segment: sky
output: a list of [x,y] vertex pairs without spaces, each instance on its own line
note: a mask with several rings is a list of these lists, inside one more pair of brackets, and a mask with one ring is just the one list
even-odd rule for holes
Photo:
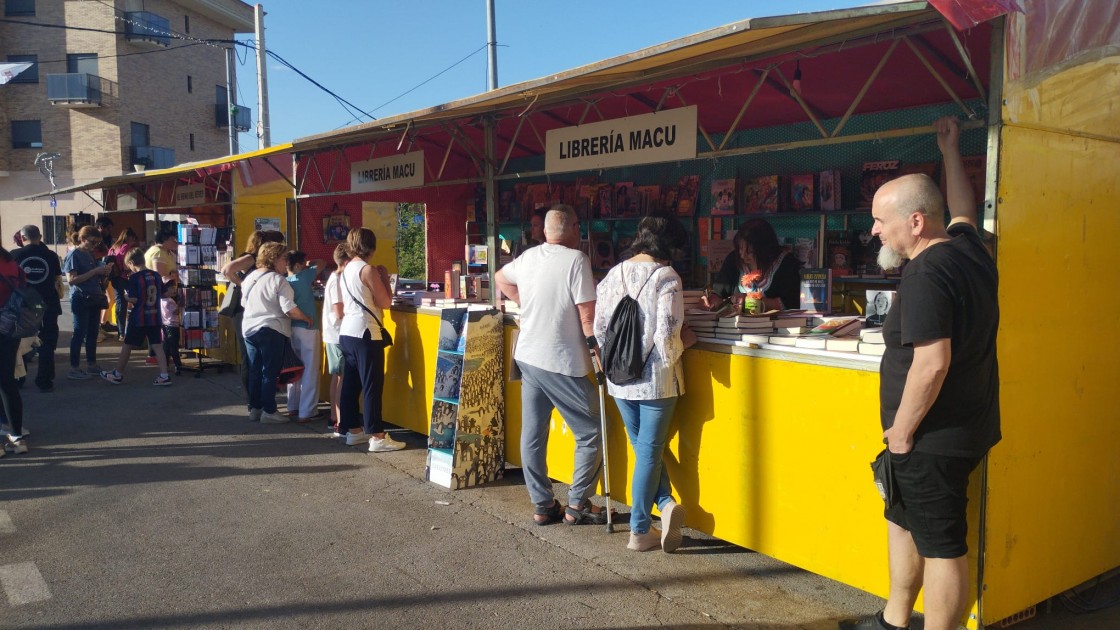
[[[381,118],[442,104],[487,91],[487,25],[485,0],[420,0],[389,2],[382,0],[265,0],[265,46],[327,88],[369,114]],[[495,0],[499,87],[535,79],[753,17],[812,12],[883,3],[875,0],[784,0],[777,2],[738,0]],[[371,120],[356,110],[349,112],[331,96],[271,58],[266,66],[269,89],[271,138],[273,145]],[[240,49],[238,101],[252,108],[254,125],[258,114],[255,59],[251,49]],[[256,149],[256,135],[249,133],[240,137],[242,151]],[[251,40],[252,33],[238,39]]]

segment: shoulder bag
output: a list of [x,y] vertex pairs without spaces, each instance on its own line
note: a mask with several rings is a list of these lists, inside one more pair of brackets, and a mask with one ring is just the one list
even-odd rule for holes
[[379,317],[360,300],[354,295],[343,275],[340,279],[340,284],[345,284],[347,292],[356,303],[366,312],[373,317],[380,329],[382,345],[386,347],[392,346],[393,342],[391,335],[384,327]]

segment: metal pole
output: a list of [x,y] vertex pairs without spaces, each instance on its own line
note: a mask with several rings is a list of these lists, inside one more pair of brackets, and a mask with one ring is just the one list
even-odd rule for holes
[[258,101],[258,116],[257,127],[258,149],[263,149],[271,146],[266,65],[265,58],[265,30],[263,22],[265,13],[262,4],[255,4],[255,25]]
[[233,106],[233,49],[231,47],[226,49],[226,67],[227,113],[229,151],[229,155],[235,155],[237,151],[236,130],[234,125]]
[[498,237],[498,229],[496,201],[497,195],[495,176],[495,164],[494,155],[496,122],[493,116],[488,115],[483,120],[484,131],[485,193],[487,249],[487,263],[489,279],[490,297],[490,303],[496,307],[500,307],[501,303],[498,296],[499,292],[495,280],[495,276],[498,270],[500,243]]
[[494,90],[498,88],[497,66],[496,33],[496,26],[494,0],[487,0],[488,43],[488,90]]

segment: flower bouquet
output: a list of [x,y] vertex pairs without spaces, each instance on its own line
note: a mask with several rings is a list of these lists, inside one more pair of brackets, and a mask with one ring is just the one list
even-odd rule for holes
[[745,314],[759,314],[765,312],[764,296],[759,286],[761,275],[758,271],[752,271],[742,275],[740,279],[740,283],[746,290],[742,304],[742,312]]

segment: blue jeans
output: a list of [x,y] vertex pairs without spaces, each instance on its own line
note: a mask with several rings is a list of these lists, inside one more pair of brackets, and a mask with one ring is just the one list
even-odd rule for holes
[[358,426],[359,406],[359,398],[361,402],[362,427],[365,433],[370,435],[385,432],[382,416],[382,399],[384,383],[384,347],[381,341],[372,341],[368,329],[361,338],[340,335],[340,345],[344,358],[344,362],[339,402],[340,425],[339,432],[344,434]]
[[635,453],[635,459],[632,477],[632,490],[631,531],[638,533],[648,533],[651,524],[650,509],[655,503],[661,511],[672,499],[670,482],[662,458],[678,396],[652,400],[628,400],[615,398],[615,402],[626,427],[630,443]]
[[547,450],[551,412],[558,409],[576,441],[573,478],[569,491],[569,505],[578,505],[595,493],[602,459],[598,393],[589,378],[568,376],[542,369],[517,361],[522,373],[522,411],[521,452],[525,483],[533,503],[540,507],[551,506],[554,498],[552,486],[547,467]]
[[264,327],[245,338],[248,362],[248,387],[249,409],[260,409],[267,413],[275,413],[277,409],[275,397],[277,389],[276,381],[282,366],[283,354],[288,338],[276,330]]
[[70,345],[70,366],[75,369],[79,368],[81,350],[84,343],[86,351],[86,359],[89,366],[96,365],[96,352],[100,318],[100,310],[90,307],[87,300],[76,293],[71,300],[71,304],[73,319],[73,334]]

